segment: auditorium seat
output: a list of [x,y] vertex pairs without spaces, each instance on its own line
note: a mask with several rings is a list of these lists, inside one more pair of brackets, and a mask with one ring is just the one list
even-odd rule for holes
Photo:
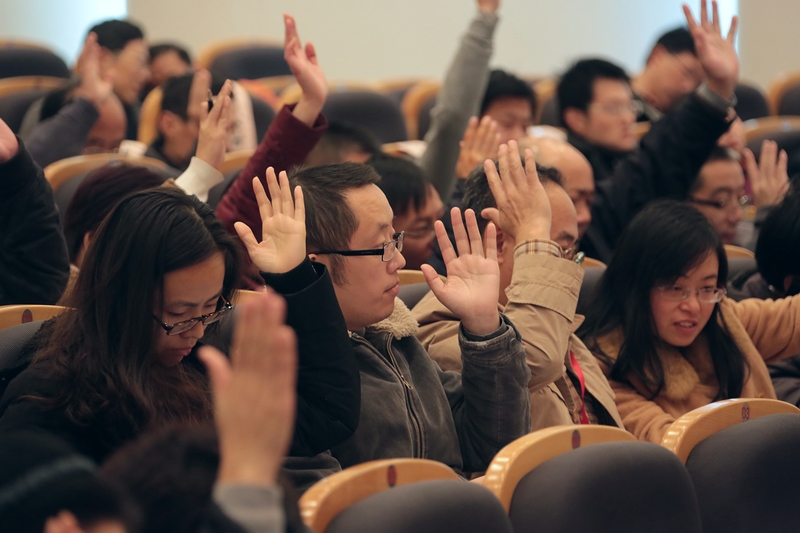
[[272,42],[256,39],[232,39],[217,41],[208,45],[198,54],[196,62],[197,68],[206,68],[223,79],[256,79],[274,76],[292,75],[292,72],[284,58],[284,47],[282,43]]
[[7,78],[23,76],[49,76],[61,78],[70,78],[71,74],[69,69],[63,59],[51,51],[41,48],[34,48],[10,46],[0,46],[0,78]]

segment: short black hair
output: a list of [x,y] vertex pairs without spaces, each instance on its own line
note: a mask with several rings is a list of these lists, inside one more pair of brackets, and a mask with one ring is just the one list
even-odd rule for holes
[[661,35],[655,44],[653,49],[660,45],[664,47],[670,54],[675,54],[687,52],[697,56],[694,39],[688,29],[684,27],[680,27],[671,30]]
[[395,216],[404,215],[412,206],[418,210],[424,205],[427,197],[427,188],[428,184],[424,172],[420,166],[409,160],[384,154],[379,154],[372,157],[367,163],[380,175],[381,179],[377,184],[385,194]]
[[[191,87],[194,76],[194,72],[183,75],[170,78],[162,84],[162,94],[161,111],[169,111],[185,120],[189,119],[188,118],[187,108],[188,109]],[[212,93],[217,94],[221,89],[225,81],[212,74],[211,87]]]
[[505,98],[521,98],[529,101],[531,109],[531,115],[535,117],[537,105],[535,93],[529,83],[503,70],[496,69],[491,71],[482,103],[480,109],[480,115],[484,114],[494,100]]
[[[703,165],[717,161],[725,161],[738,162],[736,154],[733,150],[723,147],[715,146]],[[702,179],[702,166],[690,187],[690,193],[694,193],[701,188],[703,184]]]
[[572,108],[586,111],[594,96],[594,82],[598,79],[605,79],[618,80],[630,85],[630,79],[624,69],[614,63],[598,58],[580,60],[571,66],[563,75],[558,85],[557,92],[559,107],[559,115],[563,121],[565,109]]
[[346,153],[359,152],[372,156],[382,153],[381,143],[370,131],[355,125],[343,122],[331,121],[320,139],[307,157],[304,166],[311,167],[315,166],[336,164],[345,162]]
[[181,60],[190,65],[192,64],[191,58],[187,50],[177,44],[171,43],[160,43],[155,45],[150,46],[149,51],[150,60],[151,62],[156,58],[161,55],[168,52],[173,51],[177,53]]
[[792,190],[779,205],[775,206],[763,222],[759,235],[755,251],[758,270],[765,281],[782,293],[784,289],[784,279],[788,276],[795,276],[800,275],[800,192]]
[[100,46],[114,52],[118,52],[124,49],[129,42],[139,39],[144,39],[144,34],[138,26],[128,21],[124,20],[111,19],[100,23],[92,27],[88,32],[97,34],[97,41]]

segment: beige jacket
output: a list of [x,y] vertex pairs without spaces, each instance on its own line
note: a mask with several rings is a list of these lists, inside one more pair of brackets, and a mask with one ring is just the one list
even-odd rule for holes
[[[614,403],[614,395],[595,358],[574,333],[583,320],[582,316],[574,314],[584,270],[577,264],[547,255],[537,254],[523,254],[516,257],[511,283],[507,289],[508,304],[500,309],[514,324],[521,335],[531,376],[528,386],[531,396],[532,430],[559,425],[569,425],[575,423],[572,414],[578,411],[566,386],[565,365],[569,365],[569,351],[573,351],[584,373],[587,391],[592,394],[622,428],[622,420]],[[461,371],[461,357],[458,342],[459,320],[429,292],[413,309],[412,313],[420,325],[417,336],[432,358],[445,370]]]
[[[659,352],[665,375],[665,388],[651,401],[647,389],[639,382],[631,385],[609,380],[616,395],[617,406],[626,428],[640,440],[660,443],[669,426],[679,417],[692,410],[713,402],[719,389],[705,336],[701,334],[683,355],[675,348],[662,348]],[[742,398],[776,398],[765,362],[771,362],[800,353],[800,296],[775,301],[752,299],[736,302],[726,298],[720,304],[720,311],[734,340],[742,352],[749,367],[741,394]],[[598,339],[598,347],[612,360],[616,360],[622,343],[622,332],[618,331]],[[609,368],[601,363],[604,372],[609,373]]]

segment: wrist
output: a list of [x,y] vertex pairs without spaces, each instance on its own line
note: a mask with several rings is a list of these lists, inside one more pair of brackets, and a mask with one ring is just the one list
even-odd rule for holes
[[463,328],[468,332],[474,336],[486,336],[496,331],[500,326],[500,316],[495,308],[493,314],[482,316],[478,316],[462,318],[461,323]]
[[700,95],[710,99],[717,97],[721,100],[725,101],[727,107],[731,107],[736,104],[736,100],[734,92],[737,83],[730,83],[729,81],[719,80],[713,80],[709,78],[698,88],[698,92]]
[[512,235],[517,243],[520,243],[528,241],[541,240],[550,241],[550,227],[549,221],[544,223],[530,222],[524,222],[517,227],[516,231]]
[[319,102],[303,95],[298,102],[292,112],[295,117],[309,127],[313,127],[313,126],[322,110],[324,104],[324,100]]
[[[217,482],[227,484],[262,485],[270,485],[276,483],[279,469],[280,461],[267,461],[263,459],[268,458],[268,454],[262,453],[249,455],[241,453],[233,453],[231,454],[223,454],[217,476]],[[235,459],[228,458],[224,455],[235,455]]]

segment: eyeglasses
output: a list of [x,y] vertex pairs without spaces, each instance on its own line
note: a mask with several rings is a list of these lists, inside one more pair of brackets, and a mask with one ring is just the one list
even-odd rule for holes
[[402,252],[403,246],[404,232],[394,233],[391,241],[385,243],[379,248],[363,250],[350,250],[332,251],[328,250],[312,252],[319,255],[332,254],[346,256],[381,256],[381,262],[388,262],[392,260],[395,254],[395,250]]
[[431,238],[435,234],[435,230],[433,225],[429,225],[421,228],[408,230],[404,231],[404,238],[415,240],[419,240]]
[[707,287],[695,290],[687,289],[678,285],[672,285],[668,286],[657,287],[664,298],[668,300],[677,301],[685,300],[693,292],[695,292],[699,301],[705,303],[717,303],[721,301],[727,293],[726,289],[717,287]]
[[747,206],[750,200],[749,196],[743,195],[736,198],[730,198],[715,200],[700,199],[692,197],[689,199],[693,203],[709,206],[721,210],[728,208],[743,207]]
[[616,116],[622,115],[626,111],[634,114],[635,115],[639,112],[639,108],[634,100],[626,103],[618,102],[598,103],[594,103],[589,106],[599,109],[608,114]]
[[154,314],[153,317],[162,327],[166,331],[168,336],[173,336],[188,331],[196,326],[199,321],[205,326],[217,321],[234,307],[221,295],[217,310],[211,313],[192,318],[169,325],[160,320]]

